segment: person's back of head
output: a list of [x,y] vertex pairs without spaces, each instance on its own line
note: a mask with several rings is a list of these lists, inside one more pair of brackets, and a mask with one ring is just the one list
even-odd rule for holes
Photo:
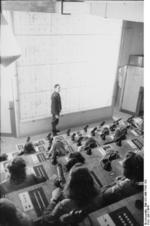
[[11,201],[5,198],[1,198],[0,201],[0,226],[32,226],[32,220],[25,214],[18,209],[16,207]]
[[84,158],[80,152],[72,152],[74,153],[70,153],[69,156],[70,159],[75,158],[79,160],[80,162],[84,163],[85,159]]
[[15,224],[16,222],[16,208],[13,203],[8,200],[4,198],[1,198],[0,201],[0,225],[15,226],[14,222]]
[[64,190],[64,193],[66,197],[71,199],[75,201],[79,207],[82,207],[87,205],[97,196],[98,192],[94,185],[94,181],[88,169],[84,167],[79,167],[81,166],[76,167],[76,165],[70,170],[69,180],[68,180]]
[[33,144],[31,140],[31,138],[29,135],[26,140],[26,142],[24,146],[24,154],[31,154],[36,152],[36,151]]
[[128,152],[125,159],[123,163],[124,175],[125,177],[134,181],[134,182],[138,182],[143,181],[144,177],[144,161],[142,156],[136,153],[129,151],[131,152]]
[[0,154],[0,162],[5,161],[8,159],[8,155],[4,153],[2,154]]
[[77,163],[81,163],[84,164],[85,160],[85,159],[82,155],[81,153],[77,152],[72,152],[74,153],[70,153],[68,158],[68,162],[66,164],[66,171],[69,172],[72,167]]
[[10,174],[10,180],[17,183],[22,182],[26,177],[26,164],[24,159],[20,157],[15,157],[17,158],[14,158],[12,162],[8,167]]

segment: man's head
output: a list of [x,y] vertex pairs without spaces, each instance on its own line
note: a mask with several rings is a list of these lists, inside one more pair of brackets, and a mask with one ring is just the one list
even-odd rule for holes
[[59,93],[60,91],[60,85],[59,84],[55,84],[54,86],[54,90]]

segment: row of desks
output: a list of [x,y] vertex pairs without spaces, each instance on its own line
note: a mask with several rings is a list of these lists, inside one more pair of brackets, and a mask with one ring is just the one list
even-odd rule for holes
[[[137,209],[135,205],[136,200],[141,200],[143,203],[143,193],[139,193],[135,195],[134,195],[115,203],[104,208],[103,208],[91,213],[81,224],[80,222],[80,226],[89,226],[87,225],[94,226],[104,226],[106,225],[100,224],[100,217],[106,214],[109,214],[115,210],[126,207],[130,212],[138,224],[134,224],[130,226],[138,226],[138,225],[142,226],[143,224],[143,209]],[[41,206],[41,211],[36,212],[35,207],[34,205],[32,209],[25,211],[20,199],[19,196],[24,193],[30,192],[39,188],[42,188],[46,197],[47,201],[49,202],[53,188],[53,183],[49,180],[44,183],[32,186],[22,190],[13,192],[7,195],[6,197],[12,201],[21,211],[24,211],[35,221],[39,220],[42,213],[42,211],[46,206],[46,204],[40,204]],[[124,224],[118,224],[120,225],[115,225],[117,226],[121,226]],[[108,225],[107,226],[114,226],[112,225],[106,224]],[[27,204],[25,203],[24,205],[28,205],[28,202]],[[89,221],[90,219],[90,224],[88,223]]]
[[[143,223],[144,218],[143,209],[138,209],[135,205],[136,201],[139,200],[143,202],[143,193],[138,193],[140,194],[136,194],[127,198],[103,208],[91,213],[83,222],[78,225],[81,226],[125,226],[141,226],[145,223]],[[113,223],[110,219],[111,213],[115,212],[114,211],[118,212],[120,211],[122,213],[115,213],[115,219],[118,223],[117,224],[113,224]],[[124,220],[119,218],[124,218],[125,213],[127,215],[126,218],[128,217],[130,220],[131,221],[127,220],[124,222],[122,221]],[[127,208],[130,212],[129,214],[126,208]],[[130,215],[131,213],[132,215],[132,216]]]
[[[37,194],[39,194],[37,189],[42,188],[48,202],[50,200],[53,188],[54,188],[53,183],[54,180],[57,176],[57,171],[56,166],[53,166],[49,160],[45,159],[44,161],[37,163],[34,158],[37,154],[27,155],[22,156],[26,161],[29,168],[42,164],[48,176],[48,180],[46,182],[42,183],[13,192],[6,195],[6,197],[14,202],[18,208],[19,208],[23,211],[27,212],[34,221],[38,220],[40,218],[40,214],[33,205],[33,208],[26,211],[21,202],[20,194],[28,193],[28,194],[34,190],[37,190]],[[111,148],[115,150],[119,150],[120,155],[120,159],[114,160],[112,163],[112,172],[105,171],[102,167],[100,163],[101,160],[104,156],[104,151],[100,146],[92,150],[92,155],[90,156],[83,152],[82,153],[86,160],[86,166],[95,173],[100,182],[103,186],[107,185],[113,182],[116,176],[122,175],[122,161],[125,155],[128,150],[133,150],[138,151],[138,149],[130,146],[128,142],[124,141],[122,147],[119,147],[115,144],[111,144]],[[141,193],[128,198],[99,210],[89,215],[93,222],[94,226],[100,225],[96,218],[106,213],[108,213],[118,208],[125,206],[127,207],[140,225],[142,225],[143,214],[143,210],[138,210],[135,206],[135,199],[143,199],[143,194]],[[73,147],[76,151],[76,144],[73,144],[71,140],[66,136],[64,136],[67,140]],[[63,164],[66,162],[66,157],[62,157],[58,160]],[[41,206],[41,211],[47,203],[43,204],[40,200]],[[83,222],[82,226],[88,225]],[[129,141],[131,139],[131,135],[128,138]],[[29,195],[25,195],[25,199]],[[95,138],[99,140],[99,137]],[[34,193],[35,197],[36,199],[36,195]],[[101,225],[104,226],[106,225]]]

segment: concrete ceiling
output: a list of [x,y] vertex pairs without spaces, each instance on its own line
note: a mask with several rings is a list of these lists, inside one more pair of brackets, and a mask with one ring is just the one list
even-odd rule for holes
[[[105,0],[17,0],[19,1],[13,0],[2,0],[1,2],[1,6],[3,10],[8,10],[25,11],[29,11],[42,12],[55,13],[56,9],[56,2],[91,2],[107,2],[107,0],[103,1]],[[140,0],[109,0],[109,2],[112,1],[122,2],[128,1],[126,2],[130,1],[134,2],[135,1],[142,1]],[[145,0],[141,0],[143,1]]]
[[25,0],[21,0],[15,1],[17,0],[5,0],[1,1],[1,6],[3,10],[8,10],[25,11],[42,12],[55,13],[55,10],[56,0]]

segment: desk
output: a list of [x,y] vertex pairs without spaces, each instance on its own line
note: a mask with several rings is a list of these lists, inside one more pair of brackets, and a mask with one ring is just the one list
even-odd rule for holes
[[[34,153],[36,154],[23,155],[19,156],[25,160],[27,168],[27,174],[33,173],[33,167],[39,165],[43,165],[44,168],[48,175],[49,179],[55,175],[57,175],[56,167],[51,164],[49,159],[45,159],[45,160],[41,162],[40,161],[36,161],[35,163],[34,159],[37,159],[38,160],[37,156],[39,153]],[[7,179],[9,175],[8,170],[9,169],[4,168],[4,165],[7,165],[12,161],[10,160],[2,162],[0,164],[0,171],[1,169],[0,175],[1,179],[0,177],[0,182],[2,182]],[[45,156],[45,153],[43,152],[39,152],[41,153],[39,154],[44,154]]]
[[[37,155],[38,154],[43,152],[44,154],[44,151],[39,151],[42,150],[47,150],[48,145],[48,141],[44,139],[41,139],[41,140],[33,142],[34,147],[36,151],[36,153],[34,154],[28,154],[20,155],[19,157],[23,158],[26,162],[27,168],[32,168],[35,164],[39,164],[40,162],[35,163],[35,162],[32,157]],[[0,183],[7,179],[9,175],[7,167],[12,160],[16,157],[17,157],[19,153],[23,151],[24,147],[24,144],[17,144],[16,147],[17,150],[6,154],[8,155],[8,156],[6,161],[4,161],[0,162]],[[48,167],[47,165],[46,167]],[[43,149],[40,149],[41,148]]]
[[[88,218],[86,218],[83,222],[78,225],[81,226],[100,226],[100,224],[97,219],[98,218],[101,216],[105,215],[103,214],[108,214],[118,209],[123,207],[127,207],[127,208],[135,219],[140,226],[144,225],[143,224],[143,209],[137,209],[135,206],[135,201],[138,200],[142,200],[143,202],[143,193],[138,193],[140,194],[137,194],[127,198],[103,208],[89,214]],[[117,225],[115,226],[119,226],[121,225]],[[104,226],[106,225],[101,225]],[[112,226],[111,224],[110,226]],[[137,226],[136,224],[135,226]]]
[[[33,200],[31,200],[31,195],[27,204],[27,206],[31,205],[29,203],[33,204],[32,209],[27,210],[27,213],[23,207],[23,205],[20,198],[20,194],[24,193],[24,192],[28,195],[24,197],[26,197],[29,196],[30,192],[31,192],[36,189],[42,188],[46,198],[48,204],[51,197],[52,192],[54,188],[53,183],[54,180],[57,176],[57,171],[56,166],[53,166],[50,161],[48,158],[48,160],[43,158],[44,161],[35,162],[35,159],[38,154],[39,153],[34,153],[36,154],[26,155],[22,155],[21,157],[26,161],[27,167],[27,171],[30,171],[28,172],[33,173],[34,169],[34,167],[41,165],[42,165],[48,177],[46,181],[42,183],[36,184],[32,186],[26,187],[22,189],[6,194],[5,197],[12,201],[20,210],[26,212],[31,218],[34,221],[38,220],[40,217],[37,213],[36,209],[33,203]],[[46,205],[41,206],[44,207],[42,206],[46,207]],[[41,152],[40,152],[41,154],[43,153]],[[29,170],[32,169],[31,171]]]
[[[92,150],[92,155],[87,155],[84,150],[81,152],[85,158],[86,162],[85,164],[89,169],[89,170],[93,171],[100,181],[103,186],[109,184],[113,182],[116,176],[122,175],[122,167],[121,163],[124,157],[128,150],[133,150],[139,152],[143,152],[138,150],[136,147],[131,147],[126,140],[121,143],[124,144],[120,147],[115,144],[111,144],[111,149],[118,150],[120,155],[120,159],[112,161],[112,172],[105,171],[99,161],[103,158],[105,154],[105,150],[100,145]],[[20,208],[23,212],[23,207],[19,198],[19,194],[23,192],[29,192],[37,188],[42,187],[48,202],[51,197],[52,192],[53,188],[53,181],[56,176],[57,178],[57,171],[56,166],[53,166],[49,160],[42,161],[37,163],[33,160],[37,153],[30,155],[22,155],[26,162],[28,167],[33,167],[42,164],[48,176],[48,180],[44,183],[42,183],[29,187],[16,191],[6,195],[6,197],[14,202],[18,208]],[[118,208],[123,206],[127,206],[137,221],[142,225],[140,219],[138,219],[139,215],[143,217],[143,210],[138,210],[134,207],[134,203],[137,198],[142,197],[137,194],[137,195],[127,198],[97,211],[91,214],[92,220],[96,219],[95,220],[94,226],[99,226],[96,218],[104,213],[108,213]],[[36,213],[35,208],[27,212],[31,218],[35,221],[40,218]],[[77,151],[78,147],[75,143],[71,141],[71,138],[65,135],[63,136],[67,141],[67,142],[73,146],[74,151]],[[57,161],[64,165],[66,161],[66,156],[64,157],[59,157]],[[103,145],[104,142],[97,133],[96,138],[99,144]],[[127,138],[130,140],[135,137],[133,133],[129,133]],[[143,137],[140,138],[143,139]]]
[[[22,211],[24,211],[23,206],[19,197],[19,193],[20,194],[24,192],[29,192],[35,189],[40,188],[42,187],[47,200],[49,203],[49,201],[51,197],[52,192],[54,188],[53,189],[53,185],[52,181],[48,180],[46,182],[42,183],[32,186],[12,192],[6,195],[5,197],[12,201],[14,204],[15,202],[16,207],[17,207]],[[30,217],[33,221],[35,221],[41,218],[39,217],[38,217],[36,212],[34,207],[33,209],[29,210],[26,212]]]

